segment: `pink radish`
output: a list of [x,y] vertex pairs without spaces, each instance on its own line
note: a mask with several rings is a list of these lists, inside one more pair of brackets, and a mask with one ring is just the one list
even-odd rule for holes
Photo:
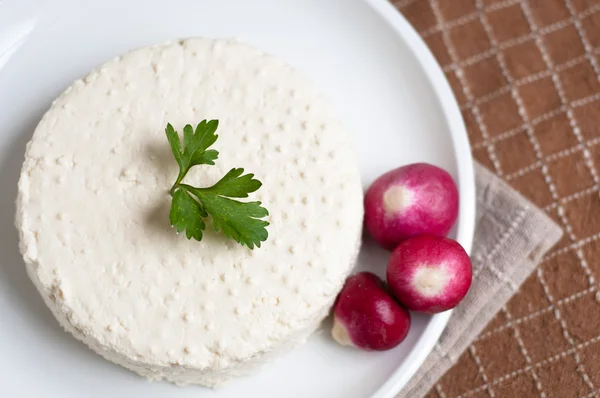
[[390,349],[401,343],[407,335],[410,327],[410,315],[408,311],[400,306],[386,291],[382,282],[376,275],[366,272],[362,272],[348,278],[334,306],[334,325],[332,331],[333,338],[342,345],[349,345],[368,351],[376,350],[378,351]]
[[438,313],[455,307],[466,295],[472,280],[472,265],[468,255],[459,243],[447,238],[428,235],[424,235],[401,242],[392,253],[387,268],[387,282],[392,293],[405,307],[411,310],[429,313]]
[[459,208],[458,191],[455,183],[450,175],[445,171],[435,166],[423,163],[419,163],[400,167],[381,176],[368,189],[365,199],[365,222],[366,228],[375,240],[383,247],[391,250],[400,242],[405,239],[422,234],[429,234],[444,236],[448,233],[456,221]]

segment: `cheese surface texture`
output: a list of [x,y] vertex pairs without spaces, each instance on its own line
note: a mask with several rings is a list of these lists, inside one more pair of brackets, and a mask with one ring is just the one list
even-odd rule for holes
[[[30,277],[61,324],[99,354],[152,380],[163,379],[179,384],[200,384],[212,387],[249,372],[265,360],[307,339],[327,314],[357,256],[362,226],[362,188],[353,146],[333,108],[305,77],[282,61],[235,40],[189,39],[145,48],[111,60],[71,86],[53,104],[39,124],[28,147],[19,183],[16,217],[21,249]],[[211,149],[220,151],[216,166],[195,166],[183,182],[200,187],[212,185],[233,167],[243,167],[264,184],[246,200],[260,200],[269,211],[269,239],[253,251],[213,231],[210,218],[202,241],[188,240],[169,226],[170,188],[179,173],[163,129],[170,122],[181,135],[185,124],[195,125],[204,119],[219,119],[218,139]]]

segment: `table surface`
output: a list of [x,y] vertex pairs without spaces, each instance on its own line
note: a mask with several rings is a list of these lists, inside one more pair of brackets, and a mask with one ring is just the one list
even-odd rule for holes
[[547,212],[565,231],[564,236],[500,313],[430,393],[427,397],[592,397],[600,394],[600,293],[597,288],[600,277],[600,89],[600,0],[394,0],[394,4],[413,24],[433,51],[452,85],[468,128],[474,157]]

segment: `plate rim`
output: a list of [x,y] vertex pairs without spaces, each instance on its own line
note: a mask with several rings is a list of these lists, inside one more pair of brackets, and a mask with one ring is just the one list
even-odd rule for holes
[[[442,111],[446,119],[454,148],[459,183],[460,211],[457,224],[457,240],[467,252],[471,253],[475,229],[475,178],[473,161],[467,132],[458,103],[440,65],[426,44],[417,32],[401,13],[389,0],[364,0],[396,33],[403,40],[422,68],[431,84],[432,88],[439,100]],[[372,396],[372,398],[391,398],[396,396],[415,374],[436,345],[450,318],[453,310],[450,310],[433,316],[422,334],[408,355],[387,380]]]

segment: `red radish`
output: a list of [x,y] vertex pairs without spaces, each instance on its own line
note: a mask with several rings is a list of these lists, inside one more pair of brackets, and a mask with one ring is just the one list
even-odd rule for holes
[[396,346],[404,340],[408,333],[411,321],[409,312],[403,308],[387,293],[380,278],[370,272],[362,272],[348,278],[334,306],[334,325],[332,331],[333,338],[342,345],[350,345],[364,350],[371,351],[375,350],[380,351],[390,349]]
[[393,252],[387,266],[387,282],[392,293],[405,307],[411,310],[429,313],[438,313],[455,307],[466,295],[472,280],[472,265],[468,255],[459,243],[447,238],[428,235],[425,235],[409,239],[399,244]]
[[458,189],[450,174],[435,166],[423,163],[418,163],[401,167],[388,172],[377,179],[369,188],[365,197],[365,220],[366,228],[372,236],[382,247],[391,250],[400,242],[405,239],[422,234],[428,234],[444,236],[450,231],[457,218],[459,207]]

